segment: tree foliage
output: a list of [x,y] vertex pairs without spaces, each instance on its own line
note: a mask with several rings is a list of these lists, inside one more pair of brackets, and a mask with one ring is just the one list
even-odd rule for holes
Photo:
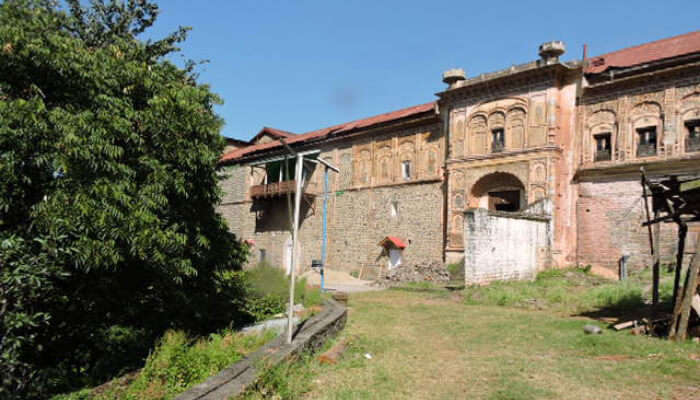
[[5,0],[0,9],[0,397],[41,397],[47,393],[97,381],[141,360],[154,337],[173,326],[194,331],[212,329],[228,323],[236,306],[235,284],[220,278],[240,266],[246,254],[214,209],[220,198],[216,164],[224,144],[219,132],[222,122],[212,109],[221,100],[205,85],[197,84],[192,62],[180,69],[165,59],[186,36],[186,27],[158,41],[142,41],[137,37],[155,22],[159,8],[148,0],[93,0],[88,8],[78,0],[66,0],[63,7],[50,0]]

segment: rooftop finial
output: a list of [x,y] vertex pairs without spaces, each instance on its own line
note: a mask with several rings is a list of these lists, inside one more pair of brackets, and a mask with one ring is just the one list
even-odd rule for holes
[[442,81],[448,85],[449,85],[449,88],[453,88],[458,82],[465,80],[465,71],[459,67],[454,69],[450,69],[442,73]]
[[565,53],[566,49],[563,41],[552,41],[543,43],[539,47],[539,54],[543,62],[547,65],[559,62],[559,56]]

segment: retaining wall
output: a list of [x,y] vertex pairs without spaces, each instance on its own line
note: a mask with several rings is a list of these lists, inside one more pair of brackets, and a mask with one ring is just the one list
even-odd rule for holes
[[286,344],[286,333],[282,334],[249,356],[225,369],[215,376],[179,395],[175,400],[224,400],[240,395],[251,385],[255,382],[266,369],[272,367],[293,356],[308,350],[314,351],[321,347],[329,338],[334,336],[344,327],[347,317],[347,308],[334,300],[328,300],[320,313],[301,323],[296,332],[291,344]]

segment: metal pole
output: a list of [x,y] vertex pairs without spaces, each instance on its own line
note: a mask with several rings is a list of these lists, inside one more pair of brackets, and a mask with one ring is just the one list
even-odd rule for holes
[[329,190],[328,173],[329,168],[327,166],[324,170],[324,190],[323,213],[323,230],[322,245],[321,254],[322,262],[320,274],[321,276],[321,291],[325,290],[324,281],[325,269],[326,265],[327,251],[327,214],[328,192]]
[[295,178],[296,182],[295,199],[294,218],[292,238],[293,241],[291,261],[290,282],[290,293],[288,315],[288,322],[287,343],[291,344],[292,341],[293,327],[294,291],[295,287],[295,272],[298,262],[297,257],[298,235],[298,231],[302,190],[303,155],[297,153],[296,158],[296,163]]

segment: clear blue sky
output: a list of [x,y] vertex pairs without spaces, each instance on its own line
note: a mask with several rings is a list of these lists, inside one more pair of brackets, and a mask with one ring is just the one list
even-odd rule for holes
[[564,59],[581,58],[583,44],[587,42],[591,56],[654,40],[700,29],[700,0],[577,1],[391,1],[310,1],[160,0],[161,16],[148,36],[160,37],[181,25],[193,27],[188,40],[182,47],[185,58],[209,59],[210,63],[200,67],[200,81],[209,84],[226,102],[215,111],[226,120],[223,135],[248,140],[264,125],[299,133],[434,100],[434,93],[442,90],[441,73],[448,68],[461,67],[471,76],[537,59],[537,46],[544,41],[563,40],[568,47]]

